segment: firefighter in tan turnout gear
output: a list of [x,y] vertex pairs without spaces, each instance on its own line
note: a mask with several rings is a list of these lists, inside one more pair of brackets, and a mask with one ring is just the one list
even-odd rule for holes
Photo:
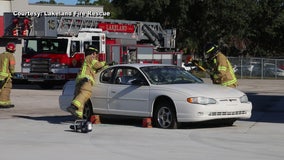
[[204,68],[209,68],[209,72],[211,77],[212,82],[215,84],[220,84],[220,85],[229,87],[236,88],[238,83],[234,71],[230,62],[224,54],[220,51],[218,46],[212,43],[207,43],[204,48],[205,56],[207,63],[207,67]]
[[0,97],[0,108],[10,108],[14,107],[10,100],[10,95],[12,87],[12,82],[11,77],[14,73],[15,69],[15,61],[14,52],[16,51],[16,47],[14,43],[10,42],[6,45],[6,51],[1,54],[0,55]]
[[85,53],[86,57],[84,62],[77,76],[76,81],[76,86],[73,100],[71,106],[67,108],[68,113],[69,112],[76,117],[80,119],[84,118],[83,117],[84,106],[87,101],[91,96],[92,92],[92,86],[94,85],[95,81],[95,75],[98,70],[102,68],[107,66],[105,61],[101,62],[98,59],[98,51],[95,47],[89,46]]

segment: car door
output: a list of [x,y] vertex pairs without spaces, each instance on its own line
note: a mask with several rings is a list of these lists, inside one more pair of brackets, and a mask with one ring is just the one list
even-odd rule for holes
[[115,68],[109,68],[100,73],[101,74],[97,74],[96,78],[95,83],[92,90],[93,90],[91,101],[92,101],[93,109],[94,113],[101,114],[108,114],[108,110],[109,106],[108,105],[109,97],[108,95],[109,89],[113,83],[113,81],[112,79]]
[[[117,68],[115,76],[114,75],[115,80],[115,84],[111,85],[109,89],[109,102],[108,100],[109,106],[109,113],[112,114],[120,115],[139,116],[148,116],[150,115],[149,98],[149,86],[145,79],[145,78],[137,69],[129,67],[119,67],[121,68]],[[132,81],[137,79],[141,80],[146,83],[140,84],[133,84]]]

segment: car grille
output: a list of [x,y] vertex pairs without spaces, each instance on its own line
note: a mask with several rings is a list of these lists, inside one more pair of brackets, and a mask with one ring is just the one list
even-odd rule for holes
[[223,102],[237,102],[238,100],[234,98],[230,98],[232,99],[221,99],[218,101]]
[[31,68],[30,72],[33,73],[49,73],[50,71],[50,60],[48,59],[31,59]]
[[211,112],[210,111],[209,116],[220,116],[235,115],[243,115],[248,113],[245,111],[234,111],[232,112]]

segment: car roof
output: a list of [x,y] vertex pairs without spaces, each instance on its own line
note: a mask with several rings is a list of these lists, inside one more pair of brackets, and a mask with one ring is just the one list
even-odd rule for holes
[[117,66],[134,67],[139,68],[141,67],[154,66],[175,66],[177,65],[167,64],[158,64],[144,63],[134,63],[132,64],[120,64],[114,65],[114,67]]

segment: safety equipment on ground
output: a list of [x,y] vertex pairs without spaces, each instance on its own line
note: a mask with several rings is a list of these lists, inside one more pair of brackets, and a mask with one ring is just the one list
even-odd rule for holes
[[75,130],[73,131],[78,132],[87,133],[92,131],[92,123],[87,120],[85,120],[79,119],[81,120],[76,120],[74,124],[70,125],[70,129]]
[[15,52],[16,48],[15,44],[11,42],[9,42],[6,46],[6,51],[13,53]]

